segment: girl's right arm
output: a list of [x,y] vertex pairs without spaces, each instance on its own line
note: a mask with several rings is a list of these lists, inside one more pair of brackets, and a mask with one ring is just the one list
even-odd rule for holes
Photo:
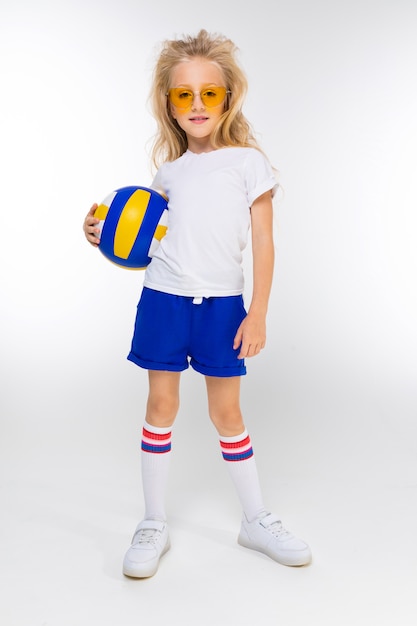
[[97,247],[100,242],[100,240],[97,235],[101,232],[95,226],[101,221],[93,216],[98,206],[95,202],[90,209],[84,221],[83,226],[84,233],[89,243],[96,247]]

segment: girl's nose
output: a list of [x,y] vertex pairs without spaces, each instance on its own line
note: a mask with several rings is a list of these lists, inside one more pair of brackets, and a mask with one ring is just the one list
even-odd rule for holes
[[205,106],[201,98],[200,92],[194,92],[193,97],[194,95],[193,100],[192,107],[193,109],[202,108]]

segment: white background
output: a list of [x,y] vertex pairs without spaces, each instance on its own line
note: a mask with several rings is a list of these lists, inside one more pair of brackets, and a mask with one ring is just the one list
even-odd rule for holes
[[[0,177],[0,313],[1,621],[8,626],[131,625],[150,618],[158,626],[172,620],[187,625],[250,624],[267,619],[277,624],[415,624],[417,489],[417,245],[417,117],[417,6],[413,0],[285,0],[241,2],[98,0],[2,0],[0,6]],[[245,112],[278,172],[284,192],[275,204],[277,264],[270,309],[268,346],[249,366],[243,384],[242,405],[255,450],[267,505],[312,546],[314,565],[300,570],[287,568],[236,546],[240,511],[220,457],[216,435],[208,422],[203,379],[191,371],[183,375],[181,410],[176,424],[168,506],[173,547],[153,580],[124,580],[120,564],[141,511],[139,447],[147,385],[146,373],[126,361],[143,273],[118,269],[84,241],[82,223],[88,208],[118,186],[150,183],[149,143],[155,128],[146,102],[159,41],[202,29],[226,34],[237,43],[250,86]]]

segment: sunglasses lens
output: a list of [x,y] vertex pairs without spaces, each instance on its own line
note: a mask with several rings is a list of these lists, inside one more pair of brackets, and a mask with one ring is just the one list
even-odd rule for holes
[[[194,94],[191,90],[180,88],[171,88],[168,93],[171,103],[178,108],[183,109],[187,109],[191,108],[194,98]],[[204,89],[200,92],[200,96],[203,103],[207,108],[218,106],[224,101],[226,94],[226,88],[222,87],[212,87]]]
[[220,105],[224,100],[226,93],[226,89],[223,87],[214,87],[207,89],[203,90],[200,95],[203,102],[206,107],[214,107]]
[[193,100],[193,92],[189,90],[178,88],[173,88],[169,90],[169,96],[172,103],[175,107],[187,109],[191,107]]

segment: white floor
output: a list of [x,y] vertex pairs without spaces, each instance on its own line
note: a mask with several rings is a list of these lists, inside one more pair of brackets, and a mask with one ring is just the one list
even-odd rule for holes
[[[404,396],[399,400],[398,415],[393,404],[345,403],[341,396],[338,415],[332,402],[322,404],[307,396],[286,408],[277,403],[282,425],[271,439],[262,434],[265,424],[249,420],[267,505],[282,516],[285,525],[309,542],[315,558],[311,567],[287,568],[236,544],[240,513],[210,424],[192,422],[194,400],[191,388],[198,384],[191,373],[185,385],[186,400],[177,423],[168,502],[172,548],[163,559],[155,578],[144,580],[129,580],[121,574],[122,559],[142,510],[138,450],[139,428],[135,416],[114,416],[114,405],[101,415],[100,429],[90,409],[71,422],[58,416],[40,426],[26,418],[12,420],[3,431],[1,465],[1,588],[0,623],[5,626],[132,626],[140,623],[197,625],[308,624],[327,626],[390,624],[409,626],[417,624],[416,584],[417,580],[417,457],[415,451],[415,417]],[[307,421],[299,412],[311,400],[312,413]],[[195,445],[196,434],[208,440],[202,452]]]

